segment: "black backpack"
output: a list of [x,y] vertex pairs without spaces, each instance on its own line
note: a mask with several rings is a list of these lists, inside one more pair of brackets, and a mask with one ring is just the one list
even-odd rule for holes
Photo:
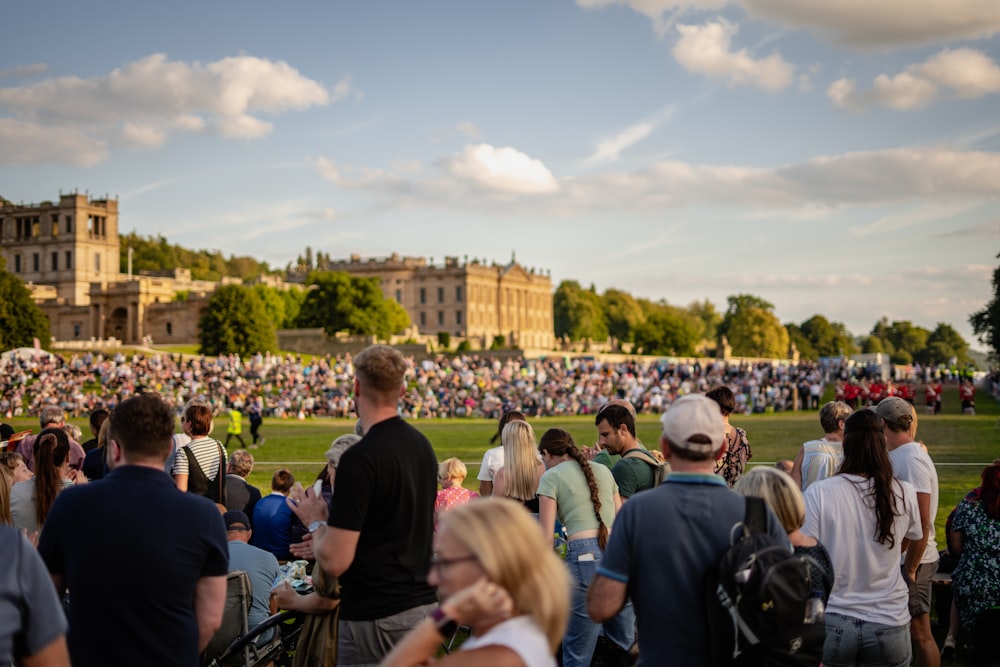
[[810,571],[820,572],[818,563],[810,568],[811,557],[796,554],[766,532],[766,506],[762,498],[747,497],[744,521],[733,526],[731,544],[715,567],[707,572],[705,583],[713,666],[731,665],[791,667],[815,667],[821,663],[825,636],[823,618],[807,620],[807,609],[817,591],[822,589],[820,582],[810,581]]

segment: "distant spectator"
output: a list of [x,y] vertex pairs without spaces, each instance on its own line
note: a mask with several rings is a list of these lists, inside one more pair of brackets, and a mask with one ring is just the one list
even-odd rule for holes
[[40,530],[45,522],[57,496],[63,489],[76,483],[83,483],[87,481],[82,473],[69,467],[70,446],[68,437],[61,428],[50,428],[42,431],[37,438],[36,473],[34,478],[14,485],[11,490],[11,513],[15,526],[30,535]]
[[736,405],[733,393],[727,386],[716,386],[704,395],[718,404],[725,426],[725,453],[715,466],[716,473],[723,477],[729,487],[733,488],[744,472],[748,461],[752,458],[752,454],[746,433],[743,429],[730,424],[729,417]]
[[228,463],[226,481],[226,507],[230,510],[238,510],[245,513],[248,517],[252,517],[255,505],[261,498],[261,491],[246,481],[253,469],[255,459],[246,449],[237,449],[230,454]]
[[851,407],[843,401],[831,401],[822,406],[819,415],[820,423],[824,433],[822,438],[805,442],[797,453],[790,473],[803,492],[816,481],[833,476],[843,461],[843,433],[845,421],[852,413]]
[[508,410],[500,418],[497,431],[491,439],[491,445],[495,445],[488,449],[484,454],[477,478],[480,482],[479,487],[479,493],[481,497],[488,497],[492,495],[494,478],[498,470],[504,465],[503,450],[503,444],[496,444],[500,439],[504,427],[512,421],[525,421],[524,414],[516,410]]
[[107,419],[109,415],[109,411],[103,408],[98,408],[90,413],[89,420],[89,425],[91,433],[93,437],[80,445],[87,452],[89,452],[98,446],[98,435],[102,425]]
[[[42,430],[55,428],[62,429],[65,424],[65,413],[61,408],[54,406],[44,407],[39,416],[39,422]],[[21,440],[16,451],[22,455],[29,470],[35,473],[35,442],[39,435],[28,435]],[[69,457],[69,467],[77,470],[81,468],[85,453],[81,445],[75,440],[67,438],[70,450]]]
[[249,519],[245,513],[239,510],[231,510],[224,513],[223,518],[227,533],[229,560],[229,572],[242,571],[247,573],[252,586],[252,605],[247,617],[251,628],[265,620],[270,614],[270,590],[279,573],[278,561],[273,554],[249,544],[252,535],[252,531]]
[[479,494],[464,488],[462,485],[467,475],[467,468],[458,458],[452,457],[439,463],[438,480],[442,488],[437,494],[435,505],[435,516],[439,519],[441,514],[452,507],[466,503],[475,498],[479,498]]
[[305,531],[300,529],[293,537],[293,520],[297,522],[291,509],[286,501],[288,494],[295,482],[295,478],[286,467],[275,472],[272,477],[270,494],[261,498],[255,505],[253,523],[254,532],[252,544],[273,554],[281,561],[293,559],[288,548],[293,541],[298,542]]
[[183,430],[192,440],[181,447],[174,456],[173,477],[178,489],[206,497],[218,504],[225,504],[225,481],[224,466],[227,456],[223,445],[209,435],[213,429],[213,422],[211,410],[203,404],[193,404],[186,409],[182,421]]

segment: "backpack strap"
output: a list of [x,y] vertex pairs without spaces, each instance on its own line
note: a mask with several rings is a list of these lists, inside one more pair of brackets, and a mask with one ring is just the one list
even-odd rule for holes
[[745,496],[745,513],[744,524],[751,534],[756,533],[766,533],[766,506],[765,501],[761,498],[757,497]]
[[638,449],[632,449],[621,457],[624,458],[636,458],[655,468],[660,466],[661,463],[648,454]]

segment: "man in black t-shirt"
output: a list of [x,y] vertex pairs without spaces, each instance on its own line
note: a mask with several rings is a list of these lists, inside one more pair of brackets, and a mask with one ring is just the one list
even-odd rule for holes
[[397,403],[403,391],[406,362],[400,353],[389,346],[377,345],[365,349],[355,359],[354,395],[365,436],[342,456],[338,467],[331,509],[309,489],[297,486],[291,495],[294,510],[313,535],[313,550],[325,573],[339,577],[342,586],[338,643],[338,665],[378,665],[397,641],[429,613],[437,595],[426,579],[430,564],[437,471],[437,461],[428,439],[398,416]]

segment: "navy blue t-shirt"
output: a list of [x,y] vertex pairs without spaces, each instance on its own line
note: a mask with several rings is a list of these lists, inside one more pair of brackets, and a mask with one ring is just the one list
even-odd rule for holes
[[146,666],[199,665],[197,621],[194,606],[195,590],[200,578],[228,574],[228,548],[222,516],[209,499],[179,491],[169,476],[160,469],[138,466],[123,466],[114,469],[102,480],[64,490],[56,499],[40,536],[39,551],[51,573],[64,575],[70,594],[69,650],[74,667],[93,665],[140,665]]

